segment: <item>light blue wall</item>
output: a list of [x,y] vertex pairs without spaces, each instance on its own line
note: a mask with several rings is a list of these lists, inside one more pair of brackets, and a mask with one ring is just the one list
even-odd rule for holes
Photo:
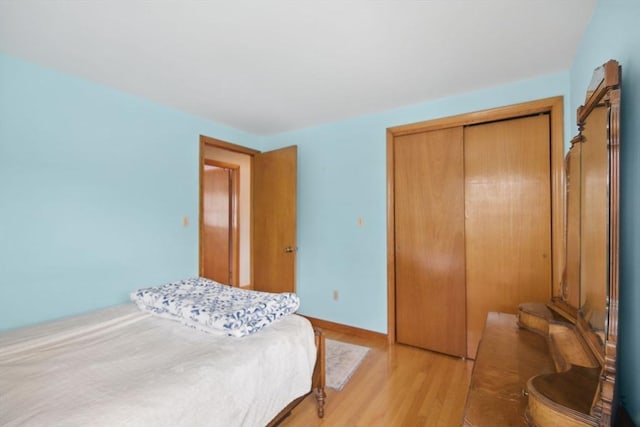
[[638,189],[640,179],[640,0],[599,0],[590,23],[581,42],[571,69],[571,107],[573,111],[584,102],[584,96],[594,68],[610,59],[617,59],[622,66],[621,147],[621,169],[620,310],[618,353],[618,388],[621,399],[636,424],[640,425],[640,309],[640,264],[638,256],[640,252],[640,193]]
[[[298,269],[297,284],[302,303],[301,310],[306,315],[383,333],[387,331],[386,206],[386,128],[389,127],[560,95],[568,99],[569,73],[565,72],[430,102],[274,136],[266,141],[266,147],[273,148],[294,144],[298,145]],[[339,291],[339,301],[333,301],[333,290]],[[364,227],[356,226],[359,217],[363,217]],[[565,127],[568,119],[567,109],[565,115]]]
[[[636,422],[640,422],[640,313],[630,305],[640,301],[640,264],[635,259],[640,248],[639,197],[640,163],[640,49],[640,3],[636,0],[599,0],[570,72],[552,75],[262,139],[57,72],[0,54],[0,302],[0,330],[123,302],[132,288],[197,274],[197,186],[198,134],[204,134],[260,149],[299,145],[298,246],[298,286],[304,314],[375,331],[386,332],[386,180],[385,131],[388,127],[558,95],[571,99],[565,105],[566,140],[574,134],[575,109],[581,102],[593,68],[613,57],[623,65],[621,300],[619,385],[621,396]],[[185,214],[192,220],[185,230],[180,222]],[[334,289],[341,295],[337,303],[331,299]],[[364,227],[357,227],[358,216],[364,219]]]
[[[175,111],[132,96],[0,54],[0,302],[0,330],[116,304],[127,300],[129,291],[142,285],[156,284],[197,274],[198,166],[199,133],[259,148],[259,138]],[[182,218],[186,214],[192,223],[183,229]]]

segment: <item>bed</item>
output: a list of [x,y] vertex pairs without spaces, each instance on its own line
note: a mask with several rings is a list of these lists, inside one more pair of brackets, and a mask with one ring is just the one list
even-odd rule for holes
[[262,426],[277,423],[312,390],[316,395],[319,416],[323,416],[324,396],[324,345],[321,333],[315,332],[307,319],[295,314],[283,316],[245,336],[237,337],[224,333],[209,333],[141,309],[133,302],[62,320],[0,333],[0,426],[87,426],[200,426]]

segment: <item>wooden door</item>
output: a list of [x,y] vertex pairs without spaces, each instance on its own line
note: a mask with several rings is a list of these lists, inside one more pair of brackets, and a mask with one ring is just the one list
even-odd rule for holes
[[252,277],[253,288],[260,291],[277,292],[295,292],[296,228],[297,146],[292,146],[268,152],[257,154],[253,157],[252,172],[252,258],[253,262]]
[[464,219],[463,135],[462,127],[457,127],[396,137],[394,153],[395,215],[396,329],[397,341],[403,343],[462,357],[466,354]]
[[231,166],[227,167],[218,162],[210,161],[205,161],[202,170],[202,189],[201,214],[202,218],[201,239],[201,257],[200,275],[224,284],[237,285],[237,248],[238,222],[237,167]]
[[464,137],[466,270],[467,296],[467,356],[474,358],[488,312],[493,311],[516,313],[518,304],[525,302],[548,302],[552,296],[551,269],[551,221],[549,116],[545,114],[465,127]]

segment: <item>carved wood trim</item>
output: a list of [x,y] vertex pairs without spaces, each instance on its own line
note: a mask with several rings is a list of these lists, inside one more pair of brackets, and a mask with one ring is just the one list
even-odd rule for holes
[[588,90],[585,104],[577,109],[577,122],[580,133],[570,141],[572,146],[585,140],[582,133],[590,113],[598,106],[605,105],[609,108],[608,129],[609,205],[608,229],[609,239],[608,257],[609,257],[607,312],[605,329],[604,346],[599,337],[590,328],[581,311],[559,298],[554,299],[550,305],[552,309],[575,323],[578,330],[598,360],[602,368],[598,390],[594,397],[592,415],[599,419],[599,425],[610,426],[614,418],[613,404],[616,376],[616,367],[619,295],[619,237],[620,173],[620,96],[621,69],[617,61],[611,60],[594,71],[594,77]]
[[326,373],[326,361],[325,338],[323,331],[319,328],[314,328],[316,348],[317,348],[316,363],[314,369],[312,380],[312,388],[317,404],[317,414],[320,419],[324,416],[324,411],[326,395],[325,389]]
[[618,62],[614,60],[610,60],[602,66],[604,73],[603,80],[593,92],[588,97],[584,105],[579,107],[577,111],[577,117],[578,125],[582,126],[588,115],[601,101],[606,94],[612,89],[617,88],[620,84],[620,68]]
[[[604,355],[603,380],[601,392],[603,419],[610,424],[613,413],[613,403],[616,375],[616,367],[618,324],[619,290],[619,213],[620,159],[620,89],[612,89],[609,93],[610,114],[609,119],[609,163],[610,185],[609,236],[609,255],[610,259],[609,278],[609,290],[607,335]],[[616,74],[615,84],[619,84],[619,69],[616,62]]]

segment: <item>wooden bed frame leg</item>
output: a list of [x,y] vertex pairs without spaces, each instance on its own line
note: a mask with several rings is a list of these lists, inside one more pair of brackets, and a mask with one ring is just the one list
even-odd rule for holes
[[323,418],[324,414],[324,409],[326,394],[324,390],[319,388],[314,391],[317,404],[317,413],[319,418]]
[[317,407],[317,413],[319,418],[323,418],[324,414],[324,409],[326,397],[325,388],[326,370],[325,366],[326,362],[325,345],[325,337],[323,331],[319,328],[314,328],[315,336],[315,340],[317,351],[316,363],[314,369],[312,380],[312,387],[315,396]]
[[325,337],[321,329],[314,328],[316,351],[317,349],[316,360],[312,376],[312,382],[311,391],[298,398],[293,401],[271,420],[267,427],[276,427],[288,416],[295,407],[312,393],[314,394],[317,406],[317,414],[319,418],[323,418],[324,414],[324,409],[326,397],[325,388],[325,366],[326,362],[325,345]]

